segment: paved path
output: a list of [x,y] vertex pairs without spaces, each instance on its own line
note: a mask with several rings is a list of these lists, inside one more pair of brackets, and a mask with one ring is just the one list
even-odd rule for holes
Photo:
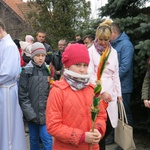
[[[114,149],[118,146],[115,144],[110,144],[112,145],[107,145],[106,148],[106,150],[116,150]],[[136,145],[136,150],[150,150],[150,148],[144,148],[144,147],[140,145]]]
[[110,144],[112,145],[107,145],[106,148],[106,150],[116,150],[114,149],[118,146],[115,144]]

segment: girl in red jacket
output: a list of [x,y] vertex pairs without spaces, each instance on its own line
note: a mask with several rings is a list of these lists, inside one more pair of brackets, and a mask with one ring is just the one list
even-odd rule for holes
[[49,94],[46,111],[46,125],[48,133],[52,135],[54,138],[53,150],[89,150],[91,143],[92,145],[92,150],[99,150],[99,146],[98,144],[102,137],[104,136],[106,128],[106,112],[103,104],[103,100],[101,100],[99,105],[100,109],[95,123],[95,127],[94,132],[91,132],[92,127],[91,112],[92,98],[94,91],[93,85],[89,83],[90,76],[87,73],[88,66],[89,62],[89,56],[87,48],[81,44],[69,44],[66,48],[62,56],[62,61],[64,65],[64,71],[62,79],[59,81],[55,81],[51,90]]

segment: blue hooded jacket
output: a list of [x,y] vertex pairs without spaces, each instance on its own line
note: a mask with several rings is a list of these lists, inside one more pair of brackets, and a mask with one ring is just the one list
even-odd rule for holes
[[128,36],[124,31],[118,38],[113,41],[111,41],[111,44],[114,49],[116,49],[117,53],[118,53],[119,69],[119,74],[121,83],[121,87],[122,93],[131,93],[133,89],[133,60],[134,48]]

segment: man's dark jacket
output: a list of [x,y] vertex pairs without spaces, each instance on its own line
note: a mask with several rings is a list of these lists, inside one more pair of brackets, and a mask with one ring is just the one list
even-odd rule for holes
[[62,73],[63,67],[62,60],[61,62],[62,57],[62,53],[59,51],[55,52],[54,52],[52,56],[52,65],[54,66],[54,70],[56,71],[60,71],[61,73],[60,75],[57,75],[54,71],[54,78],[55,80],[59,80],[61,76]]

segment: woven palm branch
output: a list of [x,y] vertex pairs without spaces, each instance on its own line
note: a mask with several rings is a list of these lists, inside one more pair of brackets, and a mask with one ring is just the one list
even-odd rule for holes
[[[94,131],[94,124],[96,120],[98,114],[100,110],[99,105],[101,98],[100,93],[102,89],[101,81],[101,77],[106,65],[106,63],[108,59],[110,52],[109,48],[106,48],[106,49],[103,53],[101,57],[100,62],[98,68],[97,75],[97,79],[96,84],[94,89],[93,102],[91,108],[92,125],[92,131]],[[92,143],[90,146],[90,150],[92,150]]]

